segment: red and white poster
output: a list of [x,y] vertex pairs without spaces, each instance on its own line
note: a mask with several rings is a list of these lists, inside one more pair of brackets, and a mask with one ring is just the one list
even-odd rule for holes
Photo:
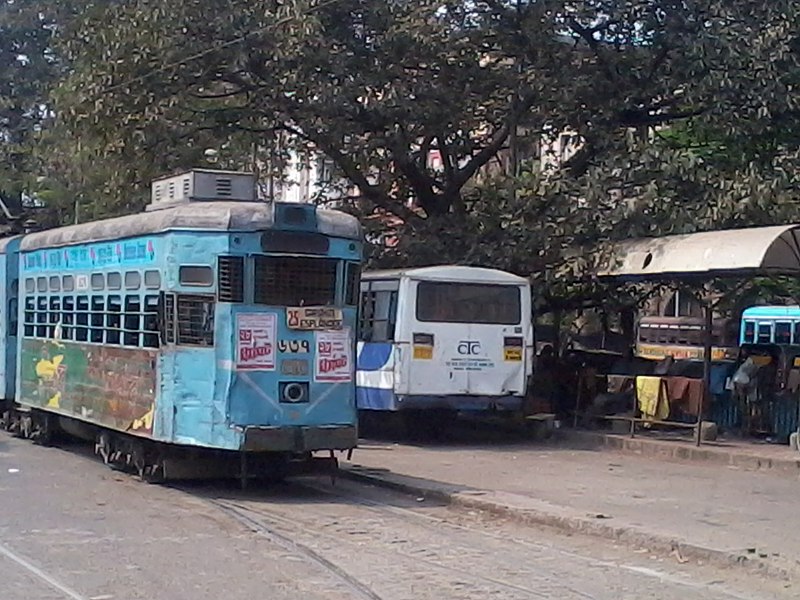
[[240,370],[274,370],[276,366],[276,327],[277,319],[275,313],[252,313],[248,314],[238,314],[236,318],[237,330],[237,345],[236,368]]
[[352,357],[352,346],[349,329],[316,332],[315,382],[351,382],[353,362]]

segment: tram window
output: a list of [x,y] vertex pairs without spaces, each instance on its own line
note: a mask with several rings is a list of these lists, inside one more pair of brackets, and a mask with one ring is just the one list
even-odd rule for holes
[[106,322],[106,343],[117,345],[121,343],[121,334],[122,324],[121,320],[122,306],[121,296],[115,295],[108,297],[107,301]]
[[125,290],[136,290],[140,288],[141,284],[141,273],[134,271],[130,271],[125,273]]
[[158,317],[159,309],[159,296],[153,295],[145,296],[144,322],[143,327],[145,332],[143,336],[143,346],[150,348],[159,348],[159,321]]
[[62,337],[67,340],[71,340],[74,339],[74,319],[75,317],[74,312],[75,308],[74,299],[72,296],[64,296],[62,303]]
[[18,301],[16,297],[9,298],[8,313],[8,319],[9,335],[13,337],[18,336]]
[[782,344],[791,344],[791,324],[787,322],[780,322],[775,324],[775,343]]
[[220,256],[218,260],[218,295],[220,302],[243,302],[244,298],[244,257]]
[[47,338],[48,308],[47,297],[38,297],[36,305],[36,337],[43,338]]
[[104,290],[105,284],[105,279],[102,273],[95,273],[91,275],[91,289],[94,291],[100,291]]
[[174,294],[164,294],[164,317],[163,342],[167,344],[175,343],[175,334],[176,326],[175,322],[176,318],[175,309],[175,298]]
[[48,337],[54,339],[58,338],[56,330],[58,329],[61,321],[61,297],[50,297],[50,304],[49,321],[50,325],[48,329]]
[[755,343],[755,323],[752,321],[745,321],[744,326],[744,332],[743,339],[744,343]]
[[161,275],[159,271],[153,270],[147,270],[144,274],[144,284],[145,288],[150,289],[159,289],[161,286]]
[[767,324],[758,324],[758,332],[757,343],[772,343],[772,329],[771,325]]
[[57,292],[61,290],[61,280],[59,276],[51,276],[49,279],[49,290],[52,292]]
[[367,291],[362,294],[360,337],[362,341],[375,342],[388,342],[394,340],[397,308],[397,291]]
[[70,292],[74,291],[75,287],[74,275],[64,275],[62,279],[62,288],[64,292]]
[[793,344],[800,344],[800,322],[795,322],[793,325]]
[[34,279],[32,278],[26,278],[25,281],[25,292],[29,294],[34,293],[36,290],[36,283]]
[[214,342],[214,318],[215,302],[213,297],[196,295],[178,295],[176,310],[177,344],[182,345],[213,346]]
[[90,342],[101,343],[104,341],[105,311],[105,296],[93,296],[91,300],[91,312],[90,321],[91,325],[90,338]]
[[335,304],[336,296],[337,261],[333,259],[279,256],[281,257],[255,256],[254,289],[254,303],[275,306],[329,306]]
[[120,290],[122,287],[122,275],[118,272],[107,273],[107,278],[106,285],[109,290]]
[[37,291],[41,293],[45,293],[47,290],[47,279],[44,277],[41,277],[37,278]]
[[87,296],[78,296],[76,300],[76,321],[75,340],[84,342],[88,341],[89,331],[88,325],[89,323],[89,300]]
[[24,336],[29,337],[34,337],[35,310],[35,298],[31,297],[25,298],[24,323]]
[[189,287],[209,287],[213,285],[214,281],[214,277],[212,268],[208,266],[181,266],[179,270],[179,280],[181,285]]
[[141,309],[141,301],[139,296],[135,295],[129,295],[125,297],[124,316],[124,322],[123,345],[128,346],[140,346],[140,337]]
[[345,287],[345,304],[349,306],[354,306],[357,304],[360,285],[360,266],[358,263],[348,262],[346,264]]

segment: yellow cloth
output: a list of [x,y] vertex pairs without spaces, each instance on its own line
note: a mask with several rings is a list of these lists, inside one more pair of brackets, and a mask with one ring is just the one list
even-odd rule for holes
[[649,419],[666,420],[669,415],[669,404],[666,395],[662,393],[662,378],[650,376],[638,376],[636,379],[636,389],[638,405],[643,417]]

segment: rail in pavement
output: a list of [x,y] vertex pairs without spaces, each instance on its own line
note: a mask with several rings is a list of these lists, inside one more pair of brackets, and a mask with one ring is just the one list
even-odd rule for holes
[[659,553],[674,555],[678,561],[693,560],[740,566],[773,576],[794,580],[800,576],[800,542],[785,534],[800,525],[796,509],[797,484],[785,478],[710,465],[673,464],[612,452],[566,449],[551,445],[520,445],[479,447],[449,446],[424,447],[372,442],[356,452],[351,463],[342,465],[344,476],[369,483],[530,524],[552,527],[568,532],[586,534]]

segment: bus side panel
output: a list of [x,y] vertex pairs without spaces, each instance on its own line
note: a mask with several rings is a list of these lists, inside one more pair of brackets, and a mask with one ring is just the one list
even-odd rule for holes
[[361,410],[396,410],[396,397],[394,392],[397,366],[395,345],[391,343],[358,342],[357,377],[357,407]]

